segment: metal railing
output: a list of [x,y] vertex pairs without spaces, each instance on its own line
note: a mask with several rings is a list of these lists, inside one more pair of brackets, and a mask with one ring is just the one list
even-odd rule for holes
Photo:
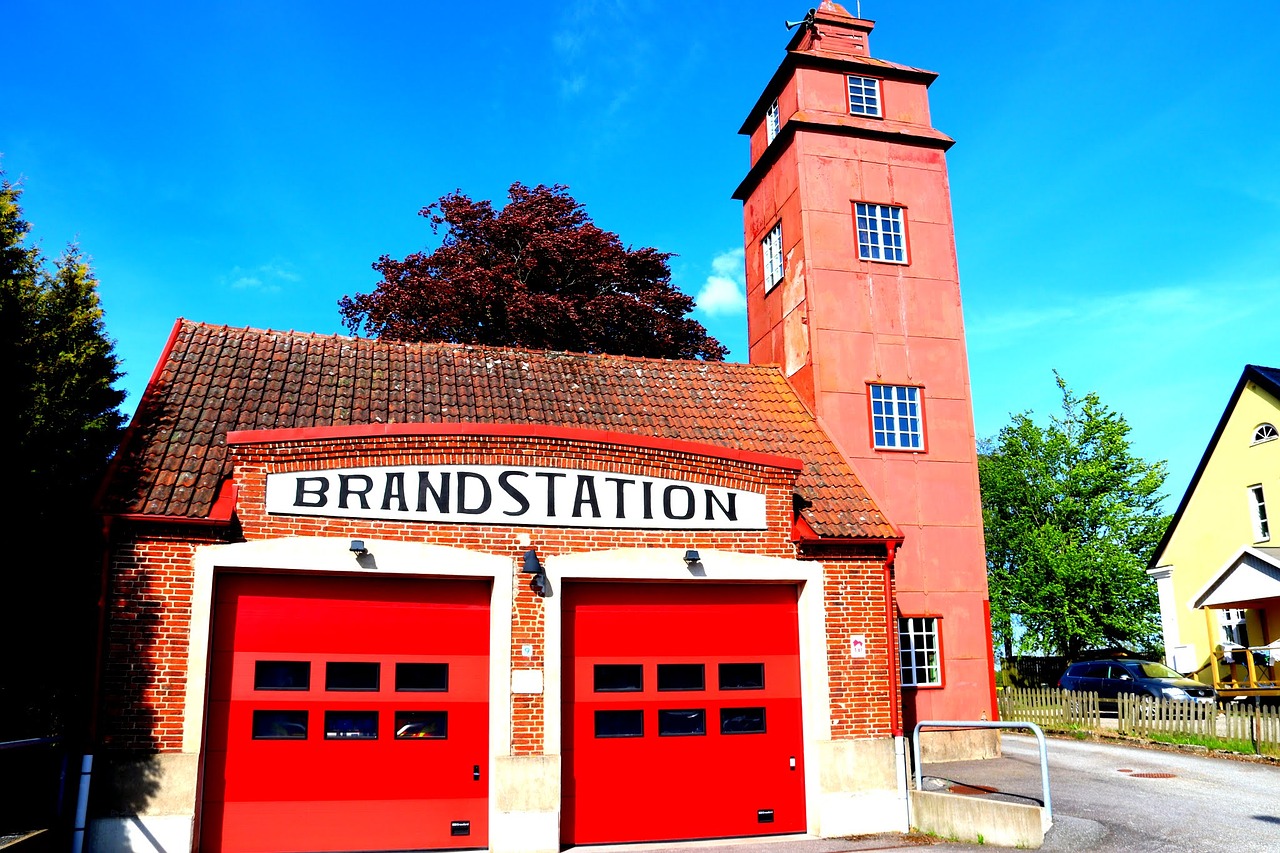
[[0,777],[8,781],[7,791],[0,803],[0,836],[6,837],[10,843],[60,828],[64,819],[67,788],[68,755],[60,738],[42,737],[0,741]]
[[1047,756],[1046,738],[1041,728],[1033,722],[959,721],[928,721],[916,723],[912,739],[913,757],[915,772],[916,790],[922,790],[923,776],[921,765],[921,756],[920,733],[923,728],[948,729],[1024,729],[1031,730],[1037,738],[1040,755],[1040,764],[1043,795],[1043,804],[1046,826],[1052,825],[1052,811]]

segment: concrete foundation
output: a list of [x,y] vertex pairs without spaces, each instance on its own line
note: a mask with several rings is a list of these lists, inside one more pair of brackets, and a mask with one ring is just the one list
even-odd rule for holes
[[1043,845],[1048,820],[1043,808],[1014,803],[1008,803],[961,795],[916,791],[911,793],[912,813],[912,825],[918,830],[935,834],[943,838],[1004,847],[1039,848]]

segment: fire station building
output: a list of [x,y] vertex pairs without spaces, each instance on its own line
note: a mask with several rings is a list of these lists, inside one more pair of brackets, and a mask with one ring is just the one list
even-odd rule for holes
[[[737,195],[745,201],[751,363],[711,363],[388,341],[215,326],[179,319],[144,395],[103,495],[107,532],[104,631],[89,847],[103,850],[322,851],[464,848],[548,852],[575,845],[798,833],[832,836],[907,829],[903,728],[917,719],[991,719],[993,694],[971,410],[943,154],[950,140],[927,125],[927,73],[868,57],[869,23],[825,2],[791,40],[786,58],[747,120],[753,164]],[[989,741],[964,735],[951,746],[988,749]]]

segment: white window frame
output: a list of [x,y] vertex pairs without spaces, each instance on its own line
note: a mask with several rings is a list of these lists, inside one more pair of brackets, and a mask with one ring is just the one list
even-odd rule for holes
[[771,290],[783,279],[784,269],[781,222],[779,221],[770,229],[761,242],[764,273],[765,293]]
[[1266,511],[1264,490],[1262,484],[1256,484],[1248,487],[1250,506],[1250,515],[1253,527],[1255,542],[1265,542],[1270,540],[1269,525]]
[[777,136],[780,130],[780,113],[778,100],[775,98],[766,111],[766,128],[767,144],[772,143]]
[[1262,423],[1254,430],[1252,438],[1251,444],[1257,444],[1277,439],[1280,435],[1275,426],[1270,423]]
[[942,686],[942,669],[940,631],[940,616],[923,617],[899,617],[898,623],[899,657],[901,683],[903,687],[922,686]]
[[858,255],[861,260],[907,264],[906,227],[904,207],[855,201],[855,224],[857,233]]
[[871,417],[872,443],[874,448],[880,450],[924,451],[923,389],[917,386],[870,383],[868,389]]
[[860,115],[874,117],[882,117],[882,104],[880,79],[856,75],[847,75],[847,84],[849,111],[851,115]]
[[1246,609],[1224,609],[1219,611],[1219,622],[1222,632],[1221,640],[1225,643],[1229,643],[1246,648],[1249,644],[1246,621]]

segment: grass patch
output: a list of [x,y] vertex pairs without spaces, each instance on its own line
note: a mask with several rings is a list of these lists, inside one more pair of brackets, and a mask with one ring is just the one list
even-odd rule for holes
[[1223,739],[1211,736],[1198,735],[1185,733],[1150,732],[1145,735],[1145,739],[1156,742],[1180,745],[1193,745],[1202,746],[1211,750],[1222,750],[1246,754],[1256,754],[1251,741],[1240,739]]

